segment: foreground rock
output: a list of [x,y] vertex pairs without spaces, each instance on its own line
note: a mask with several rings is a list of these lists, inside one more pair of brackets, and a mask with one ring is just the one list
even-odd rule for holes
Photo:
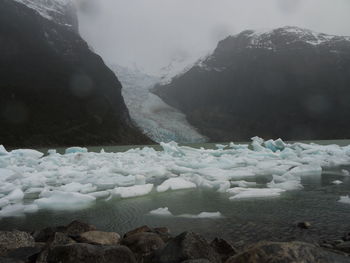
[[56,262],[69,263],[111,263],[115,262],[122,263],[231,263],[333,263],[350,263],[350,242],[342,239],[326,240],[320,243],[322,247],[302,242],[288,242],[284,243],[272,242],[261,242],[243,251],[237,251],[233,244],[217,237],[209,244],[201,235],[191,232],[184,232],[175,237],[171,237],[169,229],[165,227],[153,228],[146,226],[139,227],[124,234],[122,239],[118,233],[98,231],[95,226],[78,221],[74,221],[66,226],[49,227],[42,230],[33,232],[32,236],[25,232],[17,231],[0,231],[0,263],[52,263]]
[[120,242],[120,237],[117,233],[113,232],[93,231],[90,231],[83,233],[78,237],[78,241],[80,242],[98,245],[118,245]]
[[348,253],[350,253],[350,241],[347,241],[336,245],[336,247],[335,248],[341,251]]
[[54,247],[49,253],[47,262],[50,263],[64,262],[65,263],[121,263],[136,263],[136,259],[130,249],[124,246],[97,246],[89,244],[79,243],[75,244]]
[[228,263],[294,263],[298,262],[307,263],[346,263],[350,262],[350,258],[345,256],[328,251],[307,243],[299,242],[277,243],[279,242],[262,242],[237,255],[232,257],[225,262]]
[[182,262],[188,260],[207,260],[213,263],[217,263],[221,262],[220,256],[216,252],[208,243],[204,238],[197,234],[192,232],[184,232],[168,242],[166,246],[163,249],[156,253],[155,262],[164,263],[177,263]]
[[222,262],[224,262],[230,257],[238,253],[237,252],[237,251],[231,244],[224,240],[219,238],[215,238],[210,244],[211,247],[220,255]]
[[35,242],[33,237],[29,234],[25,232],[18,231],[14,230],[16,231],[0,231],[0,256],[4,256],[8,251],[23,247],[33,247],[35,246]]
[[66,226],[48,227],[41,230],[34,231],[32,234],[36,242],[46,242],[53,239],[55,235],[55,233],[64,233],[69,236],[78,236],[83,233],[85,232],[92,231],[96,230],[96,227],[89,224],[84,223],[77,220],[75,220]]
[[152,257],[154,252],[164,247],[165,245],[164,241],[160,238],[160,236],[154,233],[146,232],[139,232],[141,233],[136,233],[132,235],[127,236],[125,239],[123,239],[121,244],[126,246],[130,248],[134,253],[135,254],[137,259],[141,262],[146,261],[150,261]]

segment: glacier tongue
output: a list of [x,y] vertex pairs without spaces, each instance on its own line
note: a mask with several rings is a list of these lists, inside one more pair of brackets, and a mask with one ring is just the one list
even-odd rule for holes
[[[95,204],[97,200],[104,199],[108,201],[115,200],[119,198],[131,198],[150,194],[165,195],[169,191],[195,191],[199,188],[208,188],[221,193],[223,197],[235,201],[250,198],[277,198],[287,191],[296,191],[302,188],[302,178],[306,179],[311,176],[316,180],[321,180],[322,167],[332,167],[350,164],[350,146],[341,147],[337,145],[331,145],[323,146],[315,144],[296,143],[288,144],[280,140],[264,142],[261,138],[254,137],[251,145],[239,145],[232,143],[228,145],[218,145],[217,149],[198,149],[179,145],[174,142],[161,144],[163,150],[159,151],[149,147],[131,149],[125,152],[109,153],[103,151],[99,153],[89,152],[82,148],[70,148],[62,155],[51,149],[48,155],[43,156],[39,151],[23,149],[8,151],[0,147],[5,154],[0,155],[0,217],[8,217],[32,213],[42,209],[66,210],[83,209]],[[342,196],[338,202],[349,204],[349,196]],[[162,209],[154,214],[170,214],[166,209]],[[271,177],[270,181],[262,183],[261,179],[267,176]],[[201,214],[195,217],[209,216],[207,214]],[[340,173],[345,179],[347,175]],[[276,149],[277,144],[280,149]]]
[[166,104],[162,99],[150,92],[150,89],[161,80],[157,77],[148,75],[137,69],[131,69],[116,65],[109,66],[116,74],[123,86],[122,92],[126,104],[129,110],[131,117],[138,127],[139,127],[152,139],[157,142],[166,142],[175,141],[183,143],[190,143],[205,142],[207,139],[196,131],[196,129],[189,124],[186,119],[186,116],[178,110]]

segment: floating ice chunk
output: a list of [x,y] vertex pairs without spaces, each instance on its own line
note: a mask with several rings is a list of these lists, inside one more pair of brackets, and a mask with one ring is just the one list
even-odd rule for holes
[[335,180],[331,182],[333,183],[332,184],[338,185],[343,183],[343,182],[339,180]]
[[230,182],[232,186],[237,186],[241,187],[246,188],[254,186],[256,186],[257,183],[255,182],[250,182],[243,180],[239,180],[241,181],[232,181]]
[[35,204],[31,204],[29,205],[25,205],[23,210],[25,214],[26,213],[34,213],[38,211],[39,209],[37,205]]
[[3,145],[0,145],[0,156],[8,155],[9,154],[6,149],[5,149]]
[[217,147],[215,148],[222,150],[226,148],[228,146],[226,145],[218,144],[214,145]]
[[165,216],[173,216],[173,214],[169,211],[168,207],[163,207],[165,208],[159,208],[151,211],[148,213],[152,215]]
[[2,208],[10,204],[10,201],[5,197],[1,198],[0,199],[0,208]]
[[275,180],[272,180],[271,182],[266,185],[270,188],[274,188],[281,189],[288,191],[295,190],[299,190],[303,188],[302,183],[301,185],[300,180],[294,180],[277,183],[276,184]]
[[16,157],[25,158],[40,159],[44,154],[41,152],[35,150],[29,149],[16,149],[18,150],[13,150],[9,153],[12,153],[10,154]]
[[111,194],[111,192],[109,191],[99,191],[97,192],[93,192],[88,194],[92,196],[93,196],[98,199],[101,198],[106,198],[110,196]]
[[33,187],[35,188],[30,188],[25,191],[24,193],[25,195],[30,194],[39,194],[45,189],[43,188],[37,187],[39,188],[37,188]]
[[143,185],[138,185],[127,187],[118,187],[113,190],[112,191],[112,195],[115,196],[123,198],[129,198],[133,197],[142,196],[149,194],[152,190],[153,188],[153,184],[147,184]]
[[350,176],[350,172],[347,170],[343,169],[342,172],[343,175],[346,176]]
[[5,179],[14,175],[16,173],[12,170],[3,168],[0,168],[0,178],[4,180]]
[[212,219],[219,218],[223,218],[223,215],[219,212],[202,212],[197,215],[187,214],[178,215],[177,217],[186,218],[197,219],[212,218]]
[[166,153],[172,156],[176,157],[180,157],[185,155],[185,154],[181,149],[176,142],[172,142],[166,143],[161,142],[160,144],[164,151]]
[[96,198],[92,196],[78,193],[65,192],[54,190],[56,191],[48,191],[41,194],[46,197],[35,200],[34,203],[41,209],[66,210],[82,209],[90,206],[95,203]]
[[318,165],[303,165],[294,168],[289,171],[289,173],[295,176],[316,176],[320,176],[322,173],[322,167]]
[[284,150],[286,145],[285,144],[281,139],[277,139],[279,140],[269,140],[264,142],[264,146],[269,149],[273,151],[274,152],[279,151],[277,150],[281,151]]
[[196,215],[192,214],[183,214],[175,216],[169,211],[168,207],[163,207],[165,208],[159,208],[151,211],[148,213],[152,215],[163,216],[172,216],[182,218],[200,219],[203,218],[223,218],[222,214],[219,212],[202,212]]
[[80,153],[86,153],[88,152],[87,148],[81,147],[69,147],[71,148],[67,148],[65,151],[65,154]]
[[228,199],[233,200],[240,199],[255,198],[274,197],[280,196],[281,193],[285,191],[286,190],[275,188],[270,189],[266,188],[232,188],[227,191],[228,193],[233,194],[235,194]]
[[135,175],[135,184],[138,185],[142,185],[146,184],[146,177],[143,175]]
[[157,192],[164,192],[170,190],[174,190],[187,189],[196,188],[196,184],[193,183],[181,178],[170,178],[165,181],[160,185],[157,188]]
[[230,187],[231,185],[229,181],[225,181],[221,182],[219,181],[217,184],[218,188],[217,191],[221,193],[225,193]]
[[24,195],[23,191],[20,189],[16,189],[14,190],[10,193],[8,194],[6,198],[11,202],[16,202],[14,203],[21,201],[23,199]]
[[24,211],[24,206],[21,204],[15,204],[11,205],[11,204],[7,206],[2,208],[0,211],[0,218],[2,217],[6,217],[19,216],[23,215]]
[[93,192],[97,190],[97,187],[92,185],[91,183],[85,184],[81,184],[77,182],[73,182],[68,184],[67,184],[60,187],[60,190],[67,192],[75,192],[86,193]]
[[350,204],[350,196],[341,196],[339,201],[337,202],[348,204]]

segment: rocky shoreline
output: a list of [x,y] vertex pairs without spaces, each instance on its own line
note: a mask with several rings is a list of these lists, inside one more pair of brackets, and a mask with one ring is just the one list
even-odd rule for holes
[[[350,262],[350,232],[337,240],[328,240],[318,244],[314,244],[296,241],[288,242],[273,242],[265,241],[237,248],[234,244],[220,238],[216,238],[210,242],[200,235],[193,232],[184,232],[176,236],[172,236],[169,229],[165,227],[153,228],[142,226],[128,232],[123,235],[113,232],[98,231],[95,226],[78,221],[74,221],[65,226],[49,227],[29,233],[16,230],[10,231],[0,231],[0,263],[51,263],[55,262],[80,263],[114,263],[206,263],[210,262],[217,263],[223,262],[228,263],[279,263],[316,262],[323,263],[334,262],[338,263]],[[304,228],[311,227],[307,222],[300,222],[297,227]]]

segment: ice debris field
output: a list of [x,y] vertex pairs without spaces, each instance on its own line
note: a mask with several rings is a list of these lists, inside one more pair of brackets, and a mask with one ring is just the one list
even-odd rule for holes
[[[53,150],[49,150],[47,155],[35,150],[23,149],[8,151],[0,145],[0,218],[33,213],[41,209],[63,210],[87,208],[91,206],[98,200],[109,202],[116,201],[121,198],[130,198],[152,194],[167,194],[163,192],[185,189],[192,192],[197,188],[208,188],[221,192],[234,202],[248,198],[278,197],[287,191],[302,189],[301,178],[305,176],[321,176],[322,168],[350,165],[350,146],[324,145],[297,143],[287,144],[280,139],[265,141],[255,136],[250,144],[239,144],[217,145],[216,149],[198,149],[186,146],[179,146],[175,143],[161,143],[162,151],[157,151],[150,147],[132,149],[125,152],[107,153],[102,150],[100,153],[90,152],[85,148],[75,147],[66,149],[65,154],[60,154]],[[220,213],[204,213],[197,215],[182,215],[183,217],[198,218],[222,217]],[[173,215],[166,207],[149,212],[154,215]],[[269,182],[262,185],[256,180],[261,176],[271,176]],[[350,204],[350,196],[340,196],[338,202]],[[346,178],[350,173],[343,169],[342,174]],[[339,184],[343,181],[338,180],[333,184]]]

